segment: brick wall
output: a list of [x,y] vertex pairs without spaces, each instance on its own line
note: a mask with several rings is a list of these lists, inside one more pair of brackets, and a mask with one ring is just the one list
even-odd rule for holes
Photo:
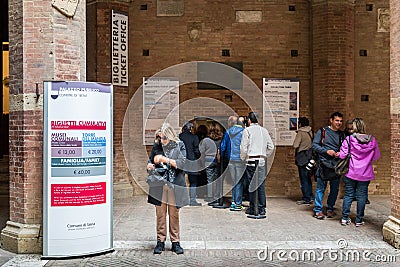
[[10,114],[10,155],[9,159],[10,185],[10,219],[15,222],[26,223],[41,223],[42,219],[42,171],[43,167],[42,156],[42,142],[43,130],[42,111],[34,111],[15,111]]
[[391,183],[391,199],[392,206],[391,213],[395,218],[399,219],[400,217],[400,149],[398,144],[400,143],[400,113],[399,109],[400,101],[400,90],[399,86],[400,82],[400,32],[400,2],[393,0],[390,2],[391,14],[391,32],[390,41],[391,45],[390,58],[390,94],[392,103],[391,104],[391,141],[392,145],[391,150],[391,174],[392,178]]
[[[143,77],[148,77],[168,67],[191,61],[243,62],[243,72],[253,80],[261,90],[263,77],[298,77],[300,81],[300,115],[312,118],[314,129],[326,124],[331,113],[337,109],[345,114],[345,120],[354,116],[365,117],[370,131],[377,136],[383,153],[382,160],[376,164],[377,180],[371,187],[371,193],[388,194],[390,177],[390,165],[387,161],[390,150],[390,144],[385,137],[389,131],[389,102],[388,73],[382,70],[388,63],[388,34],[370,30],[377,22],[367,16],[376,13],[376,8],[387,5],[389,1],[352,1],[334,0],[260,1],[256,0],[212,1],[184,1],[185,8],[183,16],[169,17],[157,16],[157,0],[151,0],[144,2],[133,2],[128,5],[114,2],[108,4],[98,1],[92,11],[97,22],[97,32],[92,25],[88,33],[89,42],[97,42],[95,61],[88,50],[88,63],[94,64],[94,68],[88,68],[88,76],[98,81],[109,82],[111,78],[109,49],[109,21],[112,8],[129,11],[129,95],[140,101],[141,94],[135,94],[141,85]],[[296,196],[300,195],[297,169],[293,160],[293,151],[291,147],[278,147],[267,183],[267,189],[270,195],[281,195]],[[246,114],[251,110],[237,95],[228,90],[198,90],[195,83],[180,86],[180,104],[196,97],[210,97],[228,105],[238,114]],[[146,161],[146,149],[141,146],[142,108],[140,104],[130,109],[129,124],[135,127],[127,136],[139,136],[130,149],[133,162],[127,161],[137,180],[144,177],[143,167]],[[258,11],[262,14],[260,22],[236,22],[236,11]],[[114,98],[120,108],[114,112],[114,118],[121,118],[125,115],[126,97],[124,90],[114,90],[122,93]],[[115,181],[124,180],[127,175],[124,158],[115,159]],[[193,104],[190,110],[181,110],[181,120],[202,115],[207,110]],[[117,156],[121,155],[119,136],[120,121],[115,120],[114,148]],[[383,67],[378,72],[379,89],[367,83],[366,78],[373,77],[374,64]],[[369,95],[370,103],[380,103],[378,107],[371,109],[364,107],[359,98],[365,91]],[[363,59],[358,57],[358,51],[365,42],[374,53]],[[188,32],[193,25],[200,31],[198,39],[191,39]],[[212,116],[228,116],[224,110],[212,110]],[[365,10],[366,4],[372,4],[375,10],[367,14]],[[230,49],[230,57],[222,57],[222,49]],[[298,50],[298,57],[292,57],[290,50]],[[227,102],[224,95],[232,95],[232,102]],[[143,50],[149,50],[149,56],[143,56]],[[294,6],[296,11],[289,11],[289,6]],[[362,60],[368,59],[368,67]],[[135,181],[130,177],[136,191]],[[142,8],[145,3],[148,9]]]
[[[378,9],[383,8],[389,8],[389,1],[356,1],[355,10],[355,19],[356,23],[355,30],[355,79],[353,115],[364,119],[367,126],[367,131],[376,136],[381,152],[381,159],[374,164],[374,168],[376,172],[376,180],[372,182],[369,187],[370,193],[385,194],[390,194],[390,157],[391,143],[387,141],[390,140],[390,125],[388,119],[390,116],[390,105],[389,78],[390,74],[389,67],[389,58],[390,54],[389,49],[389,32],[377,32]],[[367,50],[367,56],[360,56],[360,50]],[[371,12],[366,10],[367,4],[373,4]],[[368,101],[360,101],[363,95],[368,97]]]

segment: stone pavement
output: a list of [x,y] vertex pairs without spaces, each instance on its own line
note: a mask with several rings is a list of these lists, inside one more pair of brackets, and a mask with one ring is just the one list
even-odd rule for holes
[[[318,220],[312,217],[312,206],[297,206],[294,199],[280,198],[267,198],[267,219],[257,220],[246,218],[244,211],[232,212],[227,209],[214,209],[206,205],[199,207],[186,207],[181,210],[181,243],[185,251],[185,255],[176,255],[170,251],[170,243],[166,242],[167,250],[160,255],[153,255],[152,251],[156,242],[155,225],[155,208],[146,202],[146,196],[137,196],[114,201],[114,252],[97,256],[58,260],[40,260],[40,255],[16,255],[0,250],[0,265],[3,258],[4,267],[19,266],[119,266],[297,266],[301,265],[314,266],[321,264],[328,266],[399,266],[400,252],[383,241],[381,232],[382,226],[390,213],[390,196],[370,196],[371,204],[366,207],[365,226],[357,228],[353,225],[341,226],[339,222],[340,216],[332,219]],[[337,205],[339,214],[342,200],[338,200]],[[352,207],[352,219],[356,208]]]

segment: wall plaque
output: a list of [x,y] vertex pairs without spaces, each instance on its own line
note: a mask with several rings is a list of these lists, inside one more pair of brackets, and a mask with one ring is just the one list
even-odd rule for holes
[[390,30],[390,13],[389,8],[378,8],[377,10],[378,14],[377,19],[377,31],[380,32],[389,32]]
[[184,12],[184,0],[157,0],[157,16],[183,16]]
[[68,17],[73,17],[75,14],[77,7],[79,3],[79,0],[52,0],[52,6],[58,10],[64,15]]
[[187,26],[187,30],[190,41],[197,41],[200,37],[202,30],[202,26],[201,22],[189,22]]
[[241,22],[239,23],[246,22],[261,22],[262,20],[262,11],[236,11],[236,22]]

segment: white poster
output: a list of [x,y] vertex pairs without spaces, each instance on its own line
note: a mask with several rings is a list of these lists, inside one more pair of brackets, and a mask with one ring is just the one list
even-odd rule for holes
[[278,145],[288,146],[292,146],[296,135],[297,125],[297,121],[299,114],[299,79],[277,79],[263,78],[263,86],[264,104],[263,108],[264,112],[263,121],[264,125],[268,125],[267,121],[275,120],[276,136],[273,136],[274,131],[272,129],[268,129],[274,142]]
[[128,14],[123,12],[112,10],[111,40],[111,48],[112,64],[111,68],[112,72],[112,81],[113,85],[124,86],[128,86],[128,33],[129,35],[128,26]]
[[113,144],[112,95],[112,85],[107,84],[80,82],[44,82],[44,103],[43,178],[43,257],[66,257],[91,254],[111,250],[113,246],[112,189]]
[[181,132],[179,124],[179,82],[178,78],[167,78],[154,77],[150,78],[143,78],[143,145],[152,145],[154,142],[156,129],[157,131],[164,122],[170,123],[177,133]]

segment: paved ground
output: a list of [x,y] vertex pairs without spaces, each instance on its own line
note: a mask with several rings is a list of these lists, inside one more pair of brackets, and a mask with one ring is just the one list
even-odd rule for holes
[[[383,241],[381,232],[382,226],[390,213],[390,197],[370,196],[371,204],[366,208],[365,226],[358,228],[353,225],[340,226],[339,217],[332,219],[318,220],[312,217],[312,206],[297,206],[294,200],[283,198],[267,198],[267,219],[255,220],[247,218],[244,212],[232,212],[228,210],[214,209],[205,205],[201,207],[186,207],[181,210],[181,243],[185,250],[185,255],[176,255],[170,251],[170,243],[167,243],[167,251],[159,255],[153,255],[152,251],[156,241],[155,228],[155,214],[154,207],[146,202],[146,196],[139,196],[128,199],[118,200],[114,202],[114,252],[97,256],[64,260],[40,260],[40,255],[16,255],[0,250],[0,263],[7,267],[14,266],[119,266],[285,266],[316,266],[322,263],[327,266],[399,266],[400,252]],[[338,200],[338,208],[343,201]],[[352,215],[355,211],[353,206]]]

